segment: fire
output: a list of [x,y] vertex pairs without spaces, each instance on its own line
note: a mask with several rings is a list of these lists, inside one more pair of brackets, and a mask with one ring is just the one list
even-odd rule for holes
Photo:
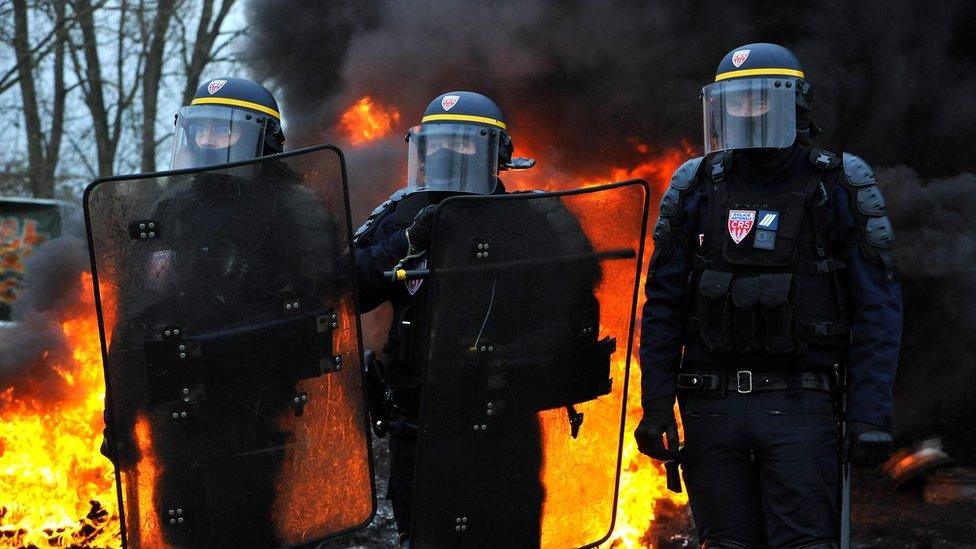
[[385,107],[374,102],[370,96],[364,96],[341,115],[338,125],[342,132],[346,134],[349,143],[354,146],[360,146],[386,136],[394,130],[400,119],[400,112],[395,107]]
[[[0,392],[0,547],[67,547],[71,546],[114,547],[119,545],[119,517],[112,464],[100,454],[104,387],[98,327],[92,296],[92,278],[84,272],[79,288],[83,306],[64,314],[60,327],[72,354],[61,361],[53,359],[52,352],[42,359],[52,364],[42,364],[56,373],[55,379],[64,388],[9,387]],[[48,393],[64,396],[45,398]]]
[[[644,265],[642,264],[637,308],[638,321],[635,327],[635,355],[631,357],[624,437],[615,527],[610,539],[605,545],[609,547],[634,548],[653,546],[655,540],[652,536],[657,507],[666,502],[680,506],[687,505],[687,493],[675,494],[666,489],[666,479],[663,466],[640,454],[632,434],[642,416],[640,397],[640,369],[636,352],[640,334],[639,316],[645,297],[643,286],[647,264],[653,251],[653,243],[651,236],[657,203],[666,188],[672,174],[685,160],[694,155],[694,149],[686,143],[679,148],[668,149],[659,155],[644,161],[632,168],[616,167],[611,170],[608,177],[587,179],[583,185],[590,186],[608,182],[637,178],[645,179],[651,186],[651,209],[648,221],[648,233],[645,240]],[[642,154],[648,154],[649,146],[641,142],[635,142],[635,149]],[[623,377],[622,361],[615,364],[619,367],[617,376]],[[605,219],[606,226],[612,226],[612,219]]]
[[[640,454],[631,434],[642,417],[640,398],[640,370],[636,353],[640,327],[636,324],[634,354],[630,361],[629,385],[615,527],[604,547],[636,548],[654,546],[656,541],[654,524],[663,506],[671,509],[686,506],[687,494],[674,494],[666,489],[666,478],[663,466]],[[556,190],[638,178],[647,180],[651,187],[651,208],[645,244],[643,274],[653,250],[651,234],[657,202],[664,191],[672,174],[682,162],[695,154],[689,143],[651,155],[649,146],[633,139],[634,150],[647,159],[632,167],[615,167],[601,175],[569,176],[544,167],[538,172],[529,171],[514,177],[506,177],[506,181],[514,181],[514,187]],[[582,532],[590,539],[596,539],[605,533],[598,530],[606,524],[607,516],[595,516],[592,524],[577,524],[573,532],[566,534],[567,525],[558,526],[559,506],[569,503],[566,497],[547,498],[546,517],[553,517],[543,523],[544,546],[571,546]],[[577,212],[586,228],[595,234],[613,231],[620,206],[610,203],[591,208],[586,212]],[[613,415],[581,407],[586,416],[580,437],[590,431],[595,441],[602,435],[615,437],[619,424]],[[622,347],[615,356],[613,394],[618,399],[623,388],[624,362],[620,354],[627,351]],[[565,419],[548,421],[543,413],[542,422],[547,440],[568,436],[559,430]],[[622,277],[618,280],[605,280],[599,291],[602,300],[633,281]],[[548,491],[559,490],[560,480],[553,475],[542,479]],[[625,332],[624,326],[602,326],[601,335],[617,335]],[[639,292],[638,319],[644,299],[642,275]],[[570,473],[577,477],[594,478],[594,472],[577,471]],[[639,243],[620,240],[613,246],[635,246]],[[521,144],[517,153],[532,156]],[[606,460],[607,466],[612,469],[612,460]],[[620,197],[621,201],[636,197]],[[606,448],[594,443],[594,448]]]

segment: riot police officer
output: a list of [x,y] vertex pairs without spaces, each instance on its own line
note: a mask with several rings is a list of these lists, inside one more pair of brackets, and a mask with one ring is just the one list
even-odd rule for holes
[[[150,486],[154,498],[142,501],[127,484],[128,543],[139,546],[151,536],[177,546],[275,546],[293,543],[273,514],[283,463],[295,433],[288,418],[302,415],[292,404],[301,381],[321,376],[319,351],[325,344],[318,325],[337,282],[335,223],[287,163],[273,159],[233,169],[202,169],[280,152],[284,141],[277,102],[269,91],[253,81],[230,77],[211,80],[199,88],[191,102],[177,113],[172,168],[196,170],[155,176],[148,185],[132,179],[132,211],[149,211],[147,223],[159,233],[128,241],[113,281],[118,287],[118,318],[111,335],[106,370],[115,393],[107,402],[107,452],[127,479],[136,478]],[[138,476],[146,460],[152,462],[157,473],[148,479]]]
[[421,368],[426,352],[428,324],[424,280],[392,281],[383,274],[396,267],[424,269],[427,261],[425,253],[430,243],[433,207],[446,197],[459,194],[500,194],[506,191],[498,175],[499,171],[530,168],[534,161],[511,156],[514,149],[504,116],[498,106],[486,96],[468,91],[456,91],[440,95],[429,104],[418,126],[411,128],[406,135],[409,151],[407,186],[395,193],[373,211],[354,237],[358,286],[361,310],[367,312],[388,301],[393,304],[393,318],[381,358],[386,397],[387,416],[380,421],[382,429],[390,431],[391,473],[389,491],[401,541],[409,540],[421,381]]
[[[719,65],[714,82],[703,87],[705,156],[687,161],[676,171],[662,200],[654,235],[655,249],[647,277],[640,350],[644,417],[634,433],[641,451],[658,460],[680,459],[700,542],[707,547],[835,547],[838,534],[838,471],[842,452],[858,465],[877,465],[890,453],[891,394],[901,334],[901,294],[891,255],[892,227],[885,214],[885,202],[871,168],[858,156],[828,152],[810,143],[818,129],[811,120],[812,92],[800,63],[788,49],[771,43],[747,44],[728,53]],[[848,379],[847,440],[839,446],[835,407],[837,372],[846,370]],[[684,448],[666,447],[661,435],[674,426],[673,403],[677,394],[683,422]]]

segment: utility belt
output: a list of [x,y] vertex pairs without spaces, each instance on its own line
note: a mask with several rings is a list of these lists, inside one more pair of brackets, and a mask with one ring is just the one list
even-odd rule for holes
[[783,390],[791,391],[812,390],[833,391],[836,385],[832,374],[828,372],[763,372],[742,369],[733,371],[679,373],[677,380],[676,390],[708,396],[721,397],[728,391],[734,391],[740,394],[749,394],[755,392]]

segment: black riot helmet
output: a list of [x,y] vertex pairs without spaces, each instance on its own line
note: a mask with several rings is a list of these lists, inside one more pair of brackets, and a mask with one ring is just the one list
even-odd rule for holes
[[706,154],[721,150],[762,148],[777,149],[791,147],[796,140],[798,131],[806,132],[810,126],[809,114],[812,97],[802,66],[791,51],[779,45],[767,43],[753,43],[734,49],[723,58],[717,69],[714,82],[702,88],[705,148]]
[[197,168],[247,160],[261,156],[281,152],[284,140],[278,104],[272,94],[260,84],[244,78],[225,77],[208,81],[199,87],[189,105],[180,108],[175,119],[176,131],[170,169]]
[[443,191],[488,194],[495,190],[499,170],[532,168],[536,161],[512,156],[514,146],[507,130],[507,121],[496,103],[482,94],[465,91],[455,91],[440,95],[431,102],[423,114],[420,125],[410,129],[406,135],[409,151],[407,187],[415,191]]

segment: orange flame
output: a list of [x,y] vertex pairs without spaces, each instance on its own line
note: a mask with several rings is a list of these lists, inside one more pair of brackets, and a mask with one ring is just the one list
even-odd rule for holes
[[19,395],[12,386],[0,393],[0,547],[66,547],[70,546],[115,547],[119,546],[119,517],[112,464],[100,454],[104,387],[98,327],[92,297],[92,278],[85,272],[79,290],[83,300],[82,309],[65,315],[60,327],[72,351],[71,358],[49,365],[65,388],[63,397],[49,399]]
[[[666,489],[666,477],[662,465],[639,453],[632,434],[642,416],[640,397],[640,368],[637,356],[631,356],[630,369],[617,512],[614,531],[605,546],[627,548],[651,547],[653,543],[652,535],[658,506],[665,502],[683,507],[687,502],[687,493],[675,494]],[[615,181],[638,178],[645,179],[650,184],[652,197],[645,243],[643,274],[653,251],[653,242],[650,237],[658,199],[666,189],[671,176],[681,163],[695,153],[689,144],[685,144],[680,148],[669,149],[631,168],[614,167],[607,176],[590,178],[583,182],[584,187]],[[613,208],[607,208],[605,218],[595,221],[606,227],[613,227]],[[645,297],[643,289],[644,277],[640,276],[638,319]],[[649,152],[649,146],[641,142],[635,142],[635,149],[644,156]],[[623,360],[614,362],[617,380],[623,375]],[[635,352],[640,333],[640,325],[638,321],[635,332]],[[623,385],[615,382],[614,390]],[[613,291],[611,287],[603,291]]]
[[[675,494],[667,490],[663,465],[656,463],[639,453],[632,435],[642,415],[640,399],[640,371],[637,356],[631,356],[629,383],[617,509],[614,531],[603,547],[626,548],[650,547],[654,545],[654,526],[661,505],[683,507],[688,503],[686,494]],[[651,188],[651,209],[649,215],[642,272],[646,272],[647,263],[653,251],[653,244],[650,233],[655,218],[656,205],[672,174],[684,160],[694,155],[695,151],[688,143],[654,154],[649,146],[637,140],[630,140],[638,153],[647,159],[632,167],[614,167],[605,174],[585,177],[567,176],[542,164],[539,174],[532,171],[506,176],[506,181],[514,181],[513,187],[553,190],[593,186],[615,181],[639,178],[647,180]],[[616,207],[610,203],[580,218],[590,231],[614,231]],[[565,527],[543,524],[544,546],[566,546],[572,541],[563,539]],[[613,393],[618,399],[623,387],[624,361],[615,355],[613,365]],[[587,415],[585,430],[615,431],[620,426],[615,422],[596,423],[597,418]],[[625,280],[606,281],[600,292],[613,292],[633,282]],[[642,275],[639,292],[638,315],[645,300]],[[600,327],[602,333],[621,333],[620,327]],[[544,483],[558,486],[559,478],[543,478]],[[531,153],[520,143],[518,153],[533,157]],[[551,507],[545,514],[559,516],[559,510]],[[635,350],[640,328],[638,322],[635,333]],[[578,530],[588,526],[596,529],[595,525],[578,525]],[[575,472],[584,475],[593,473]]]
[[349,143],[354,146],[359,146],[381,138],[391,133],[400,119],[400,114],[395,107],[385,107],[374,102],[370,96],[364,96],[342,114],[338,124],[341,131],[345,133]]

